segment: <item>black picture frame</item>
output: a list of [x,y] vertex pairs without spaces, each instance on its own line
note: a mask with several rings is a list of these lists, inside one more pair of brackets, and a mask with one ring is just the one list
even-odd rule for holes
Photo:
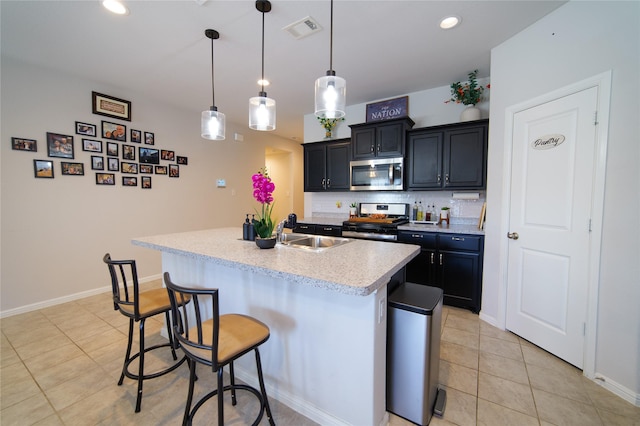
[[155,174],[160,175],[166,175],[168,174],[168,170],[167,166],[155,166]]
[[145,164],[156,164],[154,165],[160,164],[160,152],[158,149],[139,147],[139,162]]
[[122,145],[122,159],[124,160],[135,161],[136,157],[136,148],[135,146],[127,145]]
[[175,152],[170,150],[166,150],[162,149],[161,152],[161,159],[163,160],[170,161],[174,161],[175,159]]
[[120,169],[119,159],[115,157],[107,157],[107,170],[112,171],[119,171]]
[[84,163],[70,162],[66,162],[62,161],[61,164],[61,175],[84,176]]
[[96,185],[115,185],[115,174],[113,173],[96,173]]
[[128,187],[137,186],[137,177],[134,177],[122,176],[122,186]]
[[133,163],[121,161],[120,164],[120,168],[122,173],[131,174],[138,174],[138,163]]
[[180,166],[176,164],[169,164],[168,168],[169,172],[169,177],[174,178],[179,178],[180,174],[180,169],[179,171]]
[[126,141],[126,136],[127,126],[123,124],[115,123],[102,120],[102,138],[124,142]]
[[144,143],[148,145],[155,145],[155,136],[153,132],[146,132],[145,130],[144,135]]
[[100,115],[120,119],[127,121],[131,121],[131,102],[107,95],[92,91],[92,113]]
[[54,170],[53,161],[49,160],[45,160],[33,159],[34,169],[34,178],[47,178],[54,179]]
[[133,143],[141,143],[142,141],[142,132],[139,130],[131,129],[130,132],[130,141]]
[[408,102],[408,95],[400,97],[377,102],[366,105],[366,122],[374,122],[405,117],[408,117],[408,111],[409,107]]
[[119,155],[119,145],[116,143],[111,142],[107,142],[106,145],[106,154],[107,156],[118,157]]
[[151,176],[142,176],[141,179],[141,188],[144,189],[151,189],[152,187],[152,181]]
[[37,152],[37,140],[23,138],[11,137],[11,145],[13,150],[25,151],[32,152]]
[[79,135],[94,137],[98,136],[97,135],[97,129],[96,125],[93,124],[76,121],[75,124],[75,133]]
[[74,159],[74,138],[73,136],[61,134],[57,133],[47,132],[47,140],[48,156],[53,157],[70,159]]
[[139,173],[144,174],[153,174],[153,165],[145,164],[140,164],[139,167]]
[[176,159],[177,164],[182,165],[188,165],[188,157],[184,156],[177,156]]
[[102,141],[89,139],[84,139],[83,137],[82,142],[82,150],[87,152],[91,152],[102,153],[103,151],[103,146]]
[[104,170],[104,157],[102,156],[91,156],[91,169],[94,170]]

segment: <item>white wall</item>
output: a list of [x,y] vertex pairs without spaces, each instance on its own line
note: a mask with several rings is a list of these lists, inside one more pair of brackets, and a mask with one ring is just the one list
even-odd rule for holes
[[639,141],[640,93],[640,2],[570,2],[493,50],[491,66],[491,99],[487,201],[487,215],[482,310],[483,317],[500,326],[505,325],[505,260],[503,256],[507,242],[501,225],[509,221],[504,208],[508,195],[503,192],[503,170],[508,163],[504,156],[505,108],[610,70],[613,76],[611,101],[600,274],[596,364],[596,374],[605,378],[605,385],[630,401],[640,404],[640,310],[637,305],[640,298],[640,147]]
[[[160,255],[156,252],[132,246],[130,242],[132,237],[224,226],[241,226],[246,213],[254,211],[258,204],[252,199],[251,175],[265,165],[265,150],[267,146],[291,152],[291,181],[302,182],[302,150],[299,144],[265,133],[249,130],[247,126],[227,123],[227,139],[223,141],[206,141],[200,137],[200,111],[185,111],[161,104],[139,93],[124,92],[118,88],[31,66],[3,56],[1,66],[2,111],[1,146],[1,315],[9,315],[99,290],[109,284],[107,270],[101,259],[105,252],[110,252],[114,258],[136,258],[140,277],[161,275]],[[94,172],[90,168],[90,153],[81,150],[81,136],[74,135],[75,120],[100,125],[101,120],[118,121],[91,113],[91,90],[131,101],[133,122],[124,122],[127,127],[155,133],[156,148],[174,150],[177,155],[188,156],[188,166],[181,166],[179,179],[152,174],[152,190],[122,187],[119,172],[115,186],[96,186]],[[60,158],[47,158],[46,135],[48,131],[75,136],[75,161],[85,163],[85,176],[61,176]],[[54,161],[55,179],[34,179],[32,159],[50,159]],[[38,140],[38,151],[34,153],[11,150],[11,136]],[[290,189],[298,215],[303,215],[303,197],[301,184]],[[215,188],[215,180],[226,178],[226,188]],[[244,142],[233,141],[234,132],[243,133]]]

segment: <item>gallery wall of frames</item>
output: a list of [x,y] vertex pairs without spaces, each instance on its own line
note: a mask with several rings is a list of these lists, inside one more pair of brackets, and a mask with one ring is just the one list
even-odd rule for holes
[[[108,120],[96,119],[96,123],[75,122],[75,135],[52,132],[46,132],[46,138],[41,140],[23,137],[11,137],[12,149],[33,154],[34,178],[53,179],[57,176],[81,176],[90,175],[95,178],[96,185],[120,185],[126,187],[138,187],[142,189],[152,189],[152,177],[165,178],[180,178],[180,167],[188,165],[188,157],[176,155],[175,151],[163,149],[157,145],[154,131],[134,129],[131,116],[131,102],[92,91],[92,114],[108,117]],[[81,151],[86,154],[76,156]]]

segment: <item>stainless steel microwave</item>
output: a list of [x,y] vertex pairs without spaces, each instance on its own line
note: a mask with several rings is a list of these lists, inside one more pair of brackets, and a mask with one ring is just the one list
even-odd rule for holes
[[353,161],[350,162],[350,189],[354,191],[365,190],[376,191],[385,190],[403,190],[403,157],[397,158],[389,158],[365,160]]

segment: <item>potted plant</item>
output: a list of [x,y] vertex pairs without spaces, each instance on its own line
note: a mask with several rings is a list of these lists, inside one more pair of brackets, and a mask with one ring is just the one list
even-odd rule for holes
[[333,129],[337,124],[338,122],[343,121],[344,121],[344,117],[340,118],[335,118],[317,117],[321,125],[325,130],[325,138],[329,139],[330,138],[332,137],[332,133]]
[[274,199],[272,194],[275,189],[275,185],[269,176],[266,168],[262,168],[260,171],[252,176],[253,192],[253,196],[261,205],[261,212],[256,211],[258,219],[253,219],[252,222],[256,235],[256,245],[261,248],[274,248],[276,239],[273,233],[276,224],[271,216],[273,208]]
[[482,95],[485,88],[490,89],[490,83],[484,87],[477,84],[477,76],[478,70],[474,70],[468,74],[469,79],[466,83],[457,82],[451,83],[451,98],[444,103],[454,102],[458,104],[462,103],[468,107],[464,110],[461,116],[461,121],[467,121],[480,119],[480,110],[475,106],[482,101]]
[[357,205],[354,201],[353,203],[351,203],[349,207],[350,209],[350,217],[354,217],[357,216]]
[[445,206],[441,208],[440,217],[440,221],[441,223],[446,222],[449,224],[449,212],[450,208]]

